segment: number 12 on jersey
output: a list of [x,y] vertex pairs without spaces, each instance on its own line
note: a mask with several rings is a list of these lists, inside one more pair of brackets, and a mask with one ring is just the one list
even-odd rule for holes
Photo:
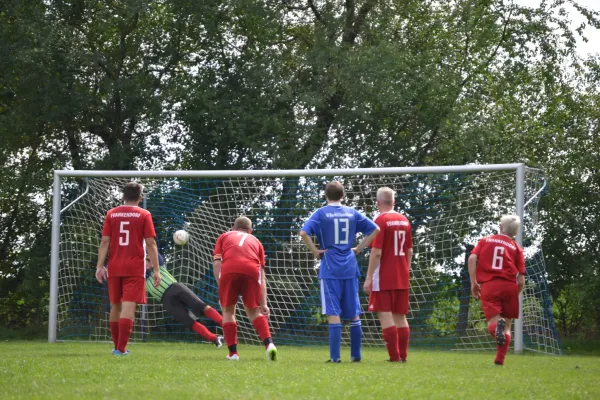
[[394,231],[394,255],[397,256],[405,256],[405,252],[403,251],[405,243],[406,235],[406,231],[402,230],[396,230],[398,231]]

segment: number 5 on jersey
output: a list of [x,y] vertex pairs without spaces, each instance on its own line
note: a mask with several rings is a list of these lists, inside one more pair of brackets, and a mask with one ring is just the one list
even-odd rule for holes
[[129,225],[130,221],[121,221],[120,224],[120,233],[125,235],[123,236],[119,236],[119,245],[122,246],[128,246],[129,244],[129,231],[130,230],[126,229],[126,225]]

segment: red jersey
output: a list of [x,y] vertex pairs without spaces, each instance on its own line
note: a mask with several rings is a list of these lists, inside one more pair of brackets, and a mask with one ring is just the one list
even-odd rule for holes
[[379,227],[380,231],[371,244],[372,248],[381,249],[381,256],[380,263],[377,267],[373,275],[372,291],[378,291],[400,289],[409,289],[410,285],[409,280],[409,268],[407,256],[408,250],[412,248],[412,239],[411,226],[407,218],[403,215],[395,211],[391,211],[380,214],[374,221]]
[[146,210],[136,206],[132,206],[123,205],[114,208],[108,211],[106,215],[102,232],[102,236],[110,236],[110,247],[108,263],[108,273],[110,277],[114,277],[145,276],[145,243],[144,239],[156,236],[151,214]]
[[501,234],[497,234],[481,239],[471,253],[478,256],[476,275],[477,282],[481,283],[489,281],[495,278],[499,278],[508,280],[512,282],[516,282],[517,273],[525,274],[525,266],[523,250],[513,239],[508,236]]
[[232,273],[237,273],[251,276],[253,278],[260,279],[260,268],[265,266],[265,258],[263,246],[259,240],[251,234],[241,231],[229,231],[220,235],[217,240],[214,251],[214,260],[222,259],[221,276]]

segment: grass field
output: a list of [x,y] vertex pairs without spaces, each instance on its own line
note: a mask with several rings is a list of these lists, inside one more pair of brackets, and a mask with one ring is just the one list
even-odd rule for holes
[[[312,398],[316,399],[391,398],[445,399],[526,398],[553,399],[600,398],[600,358],[589,356],[570,356],[556,357],[536,355],[508,356],[504,368],[493,365],[493,355],[489,353],[462,353],[416,350],[410,352],[408,364],[391,364],[384,362],[388,354],[381,348],[363,350],[363,363],[324,364],[329,355],[326,348],[306,348],[283,346],[279,348],[279,362],[268,363],[261,347],[240,346],[240,362],[231,362],[225,359],[226,350],[198,344],[133,344],[129,346],[132,353],[130,357],[115,357],[110,354],[111,346],[107,344],[68,343],[50,344],[35,342],[5,342],[0,344],[0,399],[66,398],[147,399],[289,399]],[[349,349],[343,349],[343,357],[348,358]]]

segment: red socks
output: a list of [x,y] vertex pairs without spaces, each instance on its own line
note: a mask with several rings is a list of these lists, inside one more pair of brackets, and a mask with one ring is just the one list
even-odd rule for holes
[[496,322],[491,324],[488,327],[488,331],[490,335],[494,338],[496,337],[497,322],[496,324]]
[[401,328],[397,328],[398,343],[399,351],[399,355],[401,360],[406,360],[407,358],[408,347],[410,336],[410,327],[403,327]]
[[497,351],[496,356],[495,363],[498,363],[502,365],[504,364],[505,357],[509,349],[509,348],[511,341],[511,335],[510,333],[506,333],[504,334],[505,340],[504,345],[502,346],[497,346]]
[[192,330],[207,340],[211,342],[213,342],[216,340],[217,336],[211,332],[203,325],[198,322],[194,322],[192,326]]
[[110,328],[113,344],[114,342],[114,349],[117,349],[118,345],[119,331],[119,322],[110,322]]
[[261,340],[261,341],[265,342],[265,340],[271,337],[271,335],[267,319],[264,315],[260,315],[252,321],[252,323],[259,336]]
[[390,359],[390,361],[404,361],[407,359],[408,347],[410,335],[410,328],[408,327],[396,328],[394,325],[383,330],[383,336]]
[[[504,363],[505,357],[507,353],[510,346],[511,340],[512,338],[510,332],[504,334],[505,340],[503,346],[497,346],[497,350],[496,354],[495,363],[503,365]],[[493,323],[488,326],[488,331],[491,336],[495,338],[496,336],[497,323]]]
[[213,308],[211,307],[207,307],[204,311],[204,315],[209,318],[215,322],[220,326],[222,326],[223,317]]
[[390,361],[400,361],[400,358],[398,344],[399,335],[397,333],[397,328],[394,326],[393,326],[383,329],[383,338],[386,345],[387,350],[390,357]]
[[[227,322],[229,323],[224,323],[223,326],[224,338],[228,347],[235,346],[237,345],[237,323],[235,322]],[[230,356],[235,353],[237,353],[237,350],[232,352],[230,348]]]
[[133,320],[128,319],[124,318],[120,318],[118,324],[119,331],[118,336],[118,343],[117,350],[121,351],[121,353],[125,353],[127,344],[129,340],[132,330],[133,324]]

